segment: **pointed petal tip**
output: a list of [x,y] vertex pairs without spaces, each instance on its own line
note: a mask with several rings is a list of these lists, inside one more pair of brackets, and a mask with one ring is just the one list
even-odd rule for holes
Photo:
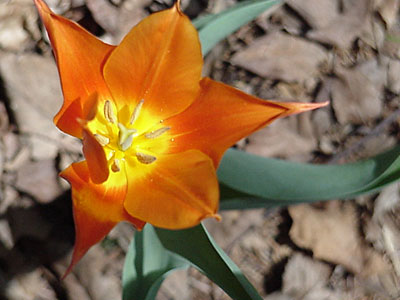
[[305,103],[287,102],[281,103],[282,105],[288,109],[289,110],[282,115],[279,117],[283,117],[296,114],[316,109],[327,106],[331,102],[327,101],[324,101],[326,102],[312,103]]
[[220,215],[216,213],[208,215],[207,214],[206,218],[212,218],[216,219],[216,221],[220,222],[222,219],[221,215]]
[[51,11],[48,6],[44,1],[40,0],[33,0],[35,5],[41,14],[43,12],[47,13],[51,13]]
[[176,9],[178,13],[182,15],[183,13],[182,9],[181,11],[180,0],[176,0],[175,5],[174,3],[174,8]]

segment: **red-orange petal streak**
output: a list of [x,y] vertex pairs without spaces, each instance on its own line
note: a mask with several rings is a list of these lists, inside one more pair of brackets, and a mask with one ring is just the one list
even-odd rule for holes
[[146,224],[142,221],[134,218],[127,214],[123,206],[123,202],[126,194],[126,176],[122,173],[112,173],[106,183],[98,185],[93,183],[90,178],[87,162],[85,161],[73,164],[63,171],[60,175],[70,182],[72,188],[73,208],[76,234],[75,241],[75,245],[72,260],[64,276],[68,274],[74,266],[88,250],[92,246],[103,239],[114,226],[119,222],[124,220],[133,224],[136,228],[140,229]]
[[[60,122],[60,120],[74,101],[78,99],[84,100],[88,98],[93,92],[97,92],[101,98],[109,97],[109,92],[102,75],[102,68],[106,59],[114,48],[114,46],[105,44],[77,24],[53,13],[42,0],[34,0],[49,36],[57,62],[64,98],[64,103],[54,119],[55,124],[63,131],[74,136],[80,137],[79,126],[73,127],[64,121]],[[81,118],[83,116],[76,116],[71,114],[77,110],[73,109],[68,111],[73,123],[76,117]]]
[[109,175],[109,171],[108,164],[103,147],[101,146],[90,131],[85,128],[83,130],[83,153],[86,159],[88,166],[90,177],[93,182],[97,184],[104,183],[102,182],[106,181]]
[[[181,229],[197,225],[203,218],[210,217],[220,218],[216,213],[218,207],[219,189],[214,167],[209,157],[197,150],[191,150],[183,153],[161,156],[152,164],[156,164],[151,172],[144,176],[128,176],[128,187],[126,199],[124,203],[126,209],[129,214],[137,218],[142,219],[158,227],[173,229]],[[128,167],[127,173],[135,172],[137,169]]]
[[173,8],[160,12],[151,15],[135,26],[116,49],[112,52],[104,68],[104,76],[116,103],[120,107],[125,103],[135,106],[140,100],[144,99],[143,111],[148,112],[154,118],[160,120],[179,112],[186,108],[194,99],[198,91],[201,74],[202,62],[201,50],[197,32],[187,17],[180,12],[176,4]]
[[273,102],[260,99],[244,93],[227,85],[212,80],[208,78],[204,78],[201,82],[201,92],[195,101],[187,110],[180,114],[165,121],[165,126],[171,126],[170,135],[173,139],[168,150],[171,153],[177,153],[191,149],[198,149],[208,155],[213,159],[216,168],[224,152],[236,142],[278,118],[324,106],[328,103],[291,103]]

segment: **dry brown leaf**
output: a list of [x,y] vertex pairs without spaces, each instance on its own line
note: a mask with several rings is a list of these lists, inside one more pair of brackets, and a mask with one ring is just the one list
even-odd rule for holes
[[91,12],[93,17],[100,26],[113,36],[113,42],[117,44],[121,41],[124,36],[140,21],[147,15],[143,8],[151,4],[151,0],[143,0],[137,1],[131,0],[121,2],[123,3],[118,8],[109,1],[105,0],[86,0],[86,4]]
[[382,90],[382,86],[373,84],[373,82],[358,69],[347,69],[337,66],[335,73],[337,74],[338,78],[332,80],[331,88],[332,98],[332,103],[337,119],[342,125],[350,123],[354,123],[358,124],[367,122],[379,116],[382,110],[382,100],[380,99]]
[[387,79],[387,88],[392,92],[396,94],[400,94],[400,61],[395,59],[390,59],[389,64],[388,62]]
[[307,33],[307,36],[312,39],[341,48],[345,49],[349,48],[358,35],[360,35],[368,21],[370,6],[370,0],[354,0],[352,1],[343,1],[344,7],[343,13],[332,20],[327,25],[316,30],[312,30]]
[[381,2],[377,9],[380,15],[385,22],[387,28],[391,28],[397,21],[397,16],[399,11],[400,5],[400,1],[398,0],[386,0]]
[[247,138],[249,142],[245,148],[248,152],[262,156],[269,157],[289,158],[295,161],[307,161],[310,157],[311,151],[315,150],[317,146],[316,138],[312,135],[310,137],[310,132],[308,129],[302,130],[303,127],[307,128],[310,118],[310,114],[303,114],[301,118],[293,117],[276,121],[267,127],[258,131]]
[[271,21],[268,20],[268,16],[264,16],[264,14],[270,14],[269,10],[263,14],[256,20],[257,24],[267,32],[275,31],[279,31],[282,29],[291,34],[296,36],[301,35],[302,31],[303,23],[299,18],[294,15],[287,12],[286,6],[280,6],[272,13],[271,17]]
[[331,202],[323,209],[315,208],[309,205],[301,205],[289,207],[289,213],[293,220],[293,224],[289,234],[292,240],[300,247],[312,250],[315,258],[321,259],[333,263],[342,265],[350,271],[354,273],[361,273],[370,256],[363,247],[361,239],[359,235],[357,220],[354,207],[349,203]]
[[312,28],[317,29],[327,26],[333,22],[335,18],[339,16],[339,3],[335,0],[287,0],[286,3],[300,14],[307,22]]
[[289,82],[298,82],[303,83],[309,79],[318,75],[318,66],[327,59],[326,51],[320,46],[303,39],[279,32],[275,32],[255,40],[249,47],[235,54],[232,59],[232,63],[240,66],[262,77],[283,80]]
[[34,162],[30,162],[18,170],[17,175],[16,187],[21,191],[27,193],[35,198],[38,202],[42,203],[46,203],[50,202],[60,195],[63,191],[58,182],[57,177],[58,179],[57,172],[55,166],[54,160],[42,160]]
[[80,261],[75,267],[72,272],[77,276],[82,284],[86,287],[91,300],[100,300],[121,299],[120,279],[117,274],[121,273],[122,265],[114,260],[111,260],[102,248],[100,244],[95,244],[90,250]]
[[323,263],[312,260],[312,259],[300,254],[296,254],[291,257],[286,266],[283,278],[283,286],[282,291],[287,294],[293,297],[298,298],[308,294],[311,290],[318,289],[318,290],[326,286],[331,272],[330,267]]
[[293,300],[295,299],[285,294],[279,292],[275,292],[271,294],[264,298],[266,300]]
[[47,300],[56,300],[56,295],[51,288],[49,283],[42,277],[42,272],[38,269],[31,272],[17,276],[11,280],[6,289],[6,295],[7,299],[12,300],[30,300],[34,299]]
[[25,135],[32,147],[32,156],[36,159],[46,159],[55,157],[58,151],[58,147],[66,141],[72,141],[74,144],[74,139],[60,133],[51,120],[61,106],[63,97],[61,91],[56,67],[53,58],[45,58],[41,56],[33,54],[16,55],[9,53],[0,53],[0,72],[4,81],[7,94],[12,104],[11,108],[13,109],[20,132]]
[[40,33],[36,25],[37,17],[36,11],[30,0],[21,0],[19,1],[0,1],[0,49],[11,51],[19,52],[25,49],[33,48],[34,44],[31,38],[31,35],[38,39],[40,37]]

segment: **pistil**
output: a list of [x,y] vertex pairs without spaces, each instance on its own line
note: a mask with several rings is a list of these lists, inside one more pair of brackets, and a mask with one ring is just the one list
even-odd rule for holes
[[133,136],[137,133],[137,130],[136,129],[132,129],[126,128],[123,124],[119,123],[118,122],[119,134],[119,146],[122,151],[127,151],[125,150],[129,149],[132,144],[133,140]]

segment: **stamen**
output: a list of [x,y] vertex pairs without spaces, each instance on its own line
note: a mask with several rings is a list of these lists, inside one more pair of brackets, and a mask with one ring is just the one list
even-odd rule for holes
[[120,170],[120,166],[119,159],[114,159],[114,160],[111,166],[111,170],[114,172],[119,172]]
[[153,163],[156,159],[156,157],[154,156],[139,152],[138,153],[137,151],[136,156],[139,161],[140,162],[144,164],[149,164]]
[[115,116],[111,102],[108,100],[107,99],[104,105],[104,116],[108,122],[112,123],[116,123],[116,116]]
[[146,133],[145,136],[147,138],[152,139],[156,138],[160,136],[172,128],[169,127],[164,127],[157,129],[157,130]]
[[139,102],[135,108],[131,116],[130,121],[131,126],[138,118],[142,107],[144,102],[144,99],[140,100]]
[[130,129],[126,128],[123,124],[119,123],[118,122],[119,134],[119,144],[120,148],[122,151],[126,151],[132,144],[133,140],[133,135],[138,131],[135,129]]
[[94,134],[95,139],[99,142],[100,145],[104,147],[104,146],[108,145],[110,141],[108,137],[106,137],[100,134]]

